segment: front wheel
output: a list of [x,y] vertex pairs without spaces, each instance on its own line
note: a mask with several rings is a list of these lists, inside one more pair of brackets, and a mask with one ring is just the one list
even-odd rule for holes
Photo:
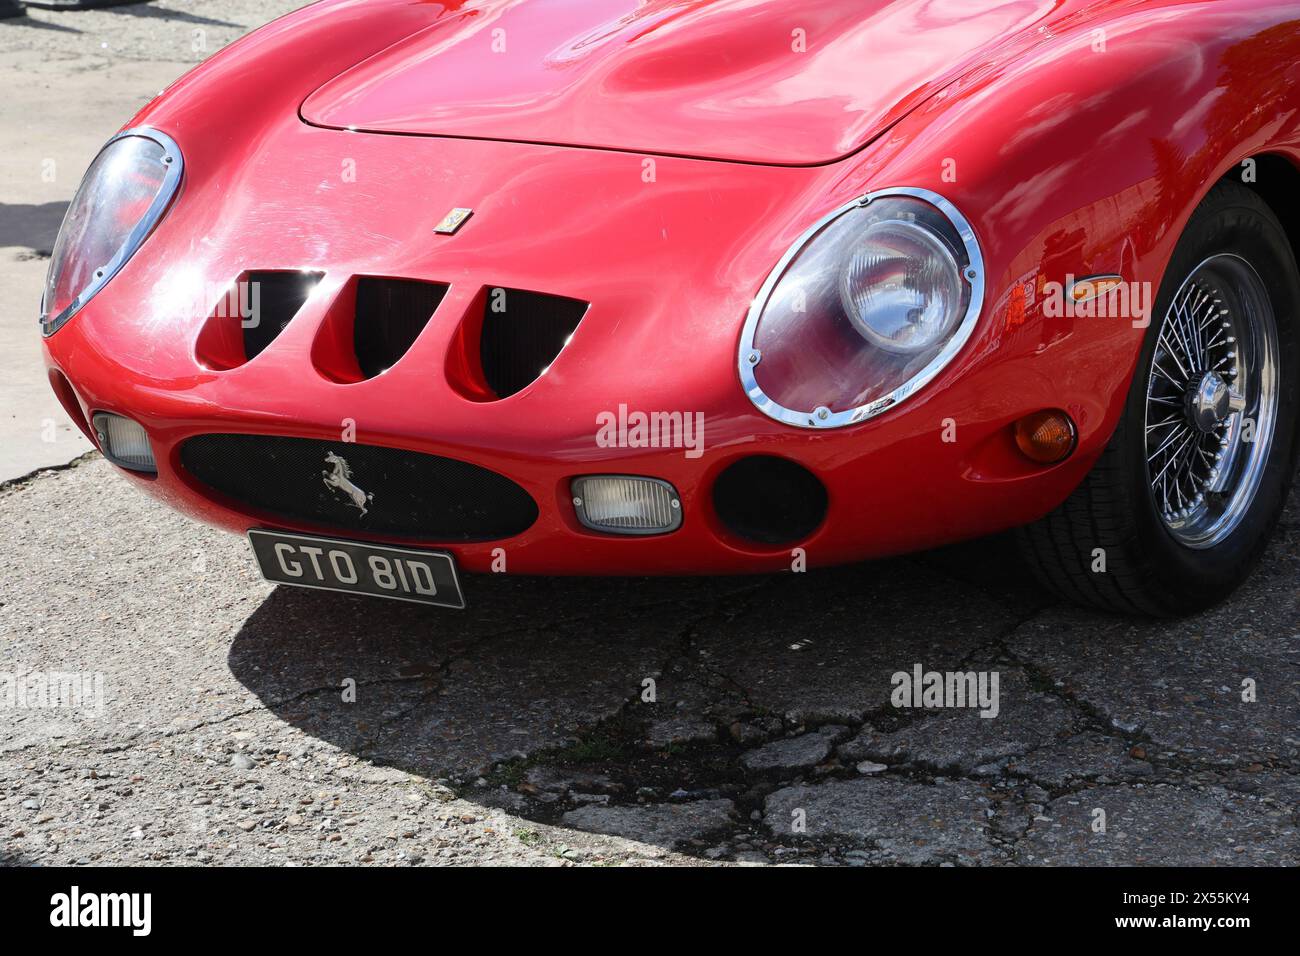
[[1195,212],[1175,250],[1157,299],[1121,421],[1107,448],[1080,487],[1058,509],[1017,533],[1023,554],[1046,584],[1067,599],[1111,610],[1169,616],[1187,614],[1220,601],[1244,580],[1263,552],[1282,509],[1295,467],[1300,279],[1288,239],[1276,216],[1254,192],[1235,182],[1218,184]]

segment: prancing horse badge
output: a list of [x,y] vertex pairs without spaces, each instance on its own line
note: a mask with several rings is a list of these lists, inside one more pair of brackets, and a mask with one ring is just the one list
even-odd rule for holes
[[459,228],[474,212],[471,208],[458,207],[451,210],[434,228],[435,233],[451,235],[455,233]]
[[367,505],[373,500],[373,494],[368,494],[351,481],[351,470],[346,460],[330,451],[326,456],[325,461],[333,470],[323,471],[324,482],[327,487],[342,491],[351,505],[359,510],[362,517],[368,513]]

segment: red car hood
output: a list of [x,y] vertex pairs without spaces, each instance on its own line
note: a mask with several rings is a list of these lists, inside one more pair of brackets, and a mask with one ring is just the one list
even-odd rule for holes
[[819,164],[852,153],[1011,36],[1036,27],[1078,4],[1052,0],[800,0],[499,0],[480,2],[447,0],[436,22],[326,82],[301,104],[302,119],[313,125],[378,132],[505,140],[774,164]]

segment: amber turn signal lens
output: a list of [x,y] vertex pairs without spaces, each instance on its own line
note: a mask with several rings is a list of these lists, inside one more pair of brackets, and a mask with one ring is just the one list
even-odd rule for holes
[[1044,410],[1024,417],[1016,422],[1014,428],[1016,442],[1021,452],[1032,461],[1042,464],[1054,464],[1066,458],[1074,449],[1076,437],[1075,427],[1069,416],[1063,412],[1054,410]]

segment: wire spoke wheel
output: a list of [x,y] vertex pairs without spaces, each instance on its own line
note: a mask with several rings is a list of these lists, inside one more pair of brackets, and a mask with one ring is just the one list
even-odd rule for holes
[[1145,441],[1151,496],[1168,532],[1182,545],[1199,549],[1213,547],[1231,534],[1246,515],[1258,489],[1272,445],[1278,405],[1278,337],[1276,319],[1262,279],[1245,258],[1222,253],[1204,260],[1187,276],[1161,321],[1148,375],[1145,412]]
[[1115,429],[1082,483],[1054,510],[1016,533],[1021,551],[1042,584],[1069,600],[1111,611],[1158,616],[1182,616],[1215,606],[1245,581],[1264,556],[1285,507],[1300,442],[1300,272],[1290,237],[1265,199],[1247,185],[1228,178],[1215,184],[1190,216],[1167,263]]

